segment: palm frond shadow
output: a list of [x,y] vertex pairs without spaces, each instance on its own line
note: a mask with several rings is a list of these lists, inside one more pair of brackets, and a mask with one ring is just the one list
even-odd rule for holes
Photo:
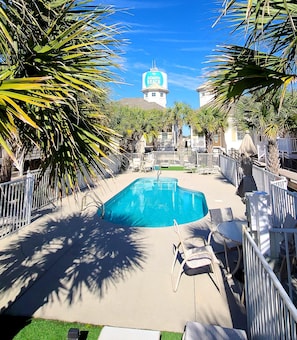
[[29,233],[10,244],[0,252],[0,265],[1,271],[0,290],[1,312],[18,315],[32,315],[39,308],[49,301],[56,298],[62,302],[71,305],[82,298],[82,288],[86,287],[92,293],[101,298],[111,285],[116,285],[119,281],[127,279],[133,271],[142,269],[146,259],[146,250],[145,241],[142,237],[141,229],[119,227],[102,221],[97,215],[91,217],[79,215],[74,215],[69,218],[57,221],[51,221],[37,230]]
[[[243,287],[235,280],[228,283],[228,280],[224,279],[225,275],[226,274],[222,274],[223,280],[224,289],[229,307],[234,328],[246,329],[246,316],[245,318],[246,313],[243,306],[241,306],[240,314],[238,311],[238,306],[241,304],[235,296],[241,296]],[[203,237],[207,239],[209,232],[208,226],[209,220],[208,222],[206,218],[199,223],[199,225],[193,226],[189,229],[189,237],[192,238]],[[224,260],[224,256],[223,252],[217,245],[223,248],[222,245],[219,245],[212,241],[211,245],[212,245],[217,257],[221,263],[221,269],[222,273],[223,273]]]

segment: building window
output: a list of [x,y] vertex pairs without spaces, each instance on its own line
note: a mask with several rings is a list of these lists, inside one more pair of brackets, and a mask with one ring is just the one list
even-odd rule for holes
[[163,97],[163,93],[160,93],[160,97]]
[[166,132],[162,132],[161,136],[162,134],[162,141],[165,142],[169,139],[168,137],[168,133]]
[[148,93],[145,93],[145,97],[148,97]]
[[154,91],[152,94],[152,97],[155,97],[156,95],[156,93]]
[[245,131],[237,131],[237,140],[242,140],[245,134]]

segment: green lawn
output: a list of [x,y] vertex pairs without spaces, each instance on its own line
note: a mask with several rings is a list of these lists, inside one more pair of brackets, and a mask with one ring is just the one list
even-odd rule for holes
[[[97,340],[102,328],[101,326],[77,323],[62,322],[53,320],[35,319],[23,317],[17,317],[0,315],[1,334],[0,336],[1,340],[67,340],[67,335],[70,328],[78,328],[80,331],[80,340]],[[161,340],[181,340],[182,334],[167,332],[162,332]]]
[[165,170],[176,171],[182,171],[186,169],[182,166],[178,165],[173,166],[175,165],[171,165],[167,167],[161,167],[160,171],[161,170]]

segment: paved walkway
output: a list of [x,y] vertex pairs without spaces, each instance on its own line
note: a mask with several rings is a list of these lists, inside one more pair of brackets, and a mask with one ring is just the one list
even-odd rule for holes
[[[223,289],[220,293],[206,273],[193,276],[182,276],[179,288],[175,294],[172,290],[170,273],[173,256],[172,249],[177,237],[171,228],[124,228],[110,224],[98,217],[94,206],[81,213],[82,192],[77,198],[71,197],[67,198],[53,211],[50,207],[32,223],[15,234],[0,241],[0,310],[9,314],[22,315],[71,321],[78,321],[91,324],[173,331],[182,332],[186,322],[190,320],[230,327],[245,328],[244,313],[231,291],[237,287],[236,282],[225,280],[223,269],[220,279]],[[161,176],[177,177],[180,186],[204,192],[209,208],[231,206],[236,218],[245,219],[245,208],[239,197],[235,195],[235,188],[220,175],[201,175],[193,173],[163,171]],[[104,202],[136,178],[156,176],[156,172],[149,173],[129,173],[121,174],[102,183],[95,191]],[[183,225],[183,231],[191,235],[208,235],[209,216],[194,224]]]

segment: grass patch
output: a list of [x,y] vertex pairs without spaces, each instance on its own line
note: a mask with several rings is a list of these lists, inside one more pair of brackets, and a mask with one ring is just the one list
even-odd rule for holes
[[[78,328],[80,331],[80,340],[97,340],[103,326],[89,325],[91,324],[74,323],[64,322],[53,320],[38,319],[27,317],[23,317],[0,315],[1,333],[1,340],[63,340],[67,339],[67,335],[70,328]],[[161,340],[181,340],[182,334],[170,332],[161,332]]]
[[79,328],[80,332],[80,340],[97,340],[102,327],[98,326],[79,323],[72,323],[50,320],[20,317],[10,316],[0,316],[0,320],[2,331],[4,330],[4,338],[1,334],[1,339],[6,340],[50,340],[62,340],[67,339],[68,332],[70,328]]
[[182,338],[182,334],[178,333],[168,332],[161,332],[161,340],[181,340]]
[[178,166],[171,166],[165,167],[161,167],[161,170],[166,170],[164,171],[168,170],[171,171],[169,170],[174,171],[172,170],[177,171],[181,171],[185,170],[184,166],[180,166],[176,165]]

